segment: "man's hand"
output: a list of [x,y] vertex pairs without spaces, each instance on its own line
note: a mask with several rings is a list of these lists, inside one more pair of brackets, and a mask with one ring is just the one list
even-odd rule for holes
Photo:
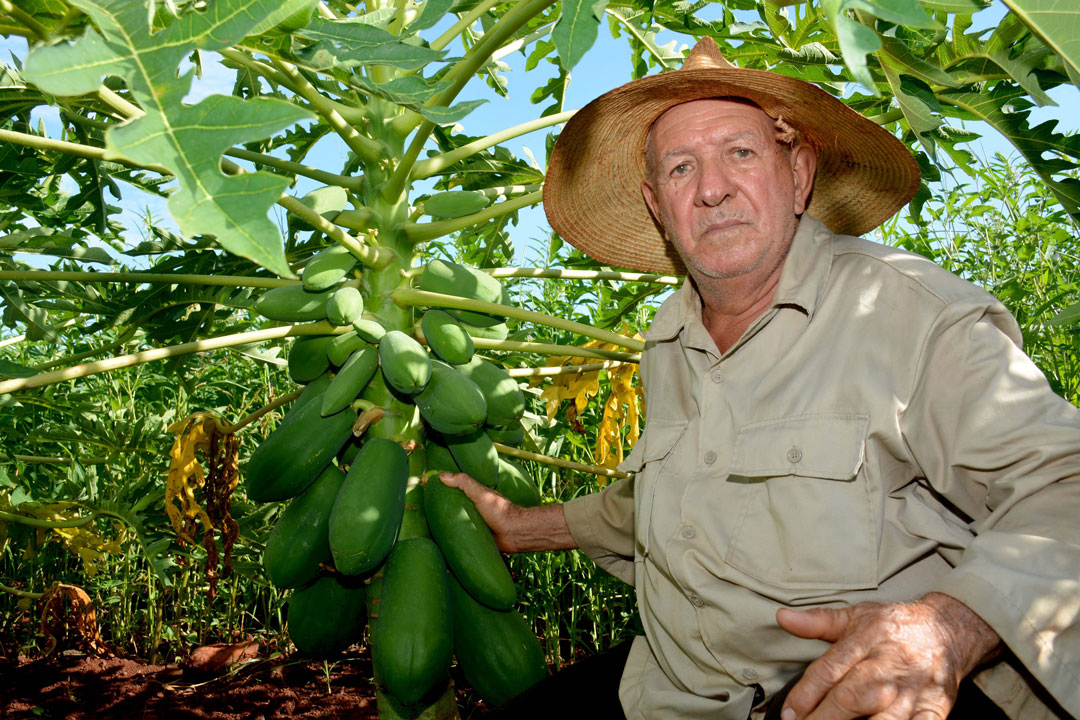
[[428,481],[443,481],[446,485],[461,489],[473,502],[481,516],[492,531],[500,551],[507,553],[571,549],[578,546],[569,531],[561,505],[545,505],[527,508],[516,505],[494,490],[483,485],[465,473],[441,473],[439,478]]
[[844,720],[867,717],[877,720],[945,720],[953,706],[960,681],[1000,646],[1000,637],[973,611],[950,596],[933,592],[915,603],[887,605],[866,602],[844,609],[778,610],[777,619],[782,628],[799,637],[821,639],[834,643],[819,659],[810,664],[785,700],[781,716],[783,720]]

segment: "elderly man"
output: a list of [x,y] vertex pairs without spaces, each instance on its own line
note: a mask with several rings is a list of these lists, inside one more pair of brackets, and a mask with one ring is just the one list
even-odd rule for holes
[[956,694],[968,675],[1011,718],[1063,717],[1080,712],[1080,413],[1054,394],[1020,347],[1020,331],[1000,302],[921,258],[851,236],[874,228],[908,202],[918,184],[918,168],[901,143],[818,88],[777,74],[734,68],[705,38],[680,70],[635,81],[592,102],[569,123],[555,148],[544,193],[549,219],[563,237],[602,262],[646,270],[687,272],[690,281],[663,304],[647,334],[641,369],[648,403],[646,430],[623,467],[635,476],[565,505],[520,509],[462,474],[443,478],[469,493],[507,552],[580,547],[607,571],[635,585],[645,636],[635,640],[621,674],[619,700],[627,718],[749,718],[769,713],[787,720],[946,718],[990,716]]

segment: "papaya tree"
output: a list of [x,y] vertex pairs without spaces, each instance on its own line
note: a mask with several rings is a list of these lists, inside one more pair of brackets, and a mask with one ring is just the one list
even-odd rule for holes
[[[565,267],[515,268],[511,223],[542,198],[543,170],[504,146],[525,133],[555,129],[574,112],[563,106],[569,77],[605,24],[630,55],[625,79],[677,67],[687,44],[707,34],[740,66],[773,69],[818,83],[903,138],[920,160],[926,182],[911,211],[929,198],[942,169],[968,168],[970,132],[952,126],[956,120],[982,120],[1013,143],[1073,222],[1080,212],[1079,144],[1049,124],[1030,126],[1028,108],[1053,103],[1047,91],[1080,78],[1077,19],[1045,0],[1011,0],[1001,22],[983,31],[970,29],[982,0],[892,0],[700,3],[551,0],[371,0],[357,5],[339,0],[29,0],[0,0],[0,34],[26,40],[27,52],[3,69],[0,109],[4,203],[0,210],[0,284],[8,342],[32,344],[35,362],[0,364],[0,400],[14,423],[44,403],[61,412],[83,383],[100,374],[159,362],[189,386],[200,355],[259,365],[265,376],[256,404],[227,403],[239,422],[215,413],[181,413],[164,503],[177,539],[227,553],[238,531],[225,502],[235,489],[252,504],[287,503],[265,545],[266,576],[292,593],[288,620],[294,643],[312,653],[334,652],[369,624],[383,716],[454,715],[447,674],[454,651],[469,683],[495,703],[543,676],[543,654],[513,606],[519,593],[478,516],[459,491],[422,482],[437,471],[462,469],[522,503],[540,501],[537,489],[510,457],[614,477],[612,465],[636,436],[637,404],[631,371],[645,345],[626,322],[637,306],[680,280],[601,267],[572,252]],[[603,371],[612,386],[594,464],[552,458],[520,422],[527,403],[519,383],[553,377],[546,399],[587,398]],[[531,69],[548,59],[556,74],[532,96],[539,117],[484,137],[468,136],[457,123],[485,109],[460,95],[475,78],[500,97],[512,92],[502,58],[520,51]],[[577,319],[537,311],[532,278],[589,284],[596,292],[571,309]],[[145,237],[121,221],[134,196],[165,200],[177,233],[152,222]],[[230,92],[187,102],[195,79],[212,64],[232,78]],[[286,406],[284,418],[257,448],[237,449],[235,433]],[[41,519],[10,502],[0,520],[46,527],[89,521]],[[137,514],[84,504],[88,517],[113,518],[144,534]],[[501,639],[524,649],[510,669],[492,659]],[[218,513],[205,511],[192,496],[213,478]],[[207,477],[192,464],[196,448],[218,459]],[[12,445],[9,458],[24,465],[39,454]],[[17,252],[56,259],[49,267],[15,258]],[[56,111],[54,128],[34,121],[45,106]]]

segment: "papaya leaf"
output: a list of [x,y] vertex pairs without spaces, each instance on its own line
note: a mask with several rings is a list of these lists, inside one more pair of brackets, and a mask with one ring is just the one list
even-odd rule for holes
[[918,78],[927,83],[941,85],[947,87],[958,87],[962,84],[947,72],[939,67],[918,57],[910,50],[906,44],[893,38],[882,37],[882,49],[879,56],[883,61],[892,63],[900,71]]
[[350,78],[350,83],[355,87],[374,96],[388,100],[423,115],[426,119],[439,124],[452,123],[461,119],[474,109],[487,101],[483,100],[462,102],[448,107],[425,105],[427,101],[452,84],[448,82],[436,82],[430,84],[423,79],[416,76],[404,76],[382,83],[376,83],[358,75]]
[[1080,78],[1080,15],[1076,11],[1075,4],[1058,0],[1004,0],[1007,7],[1034,33],[1042,39],[1065,63],[1070,78],[1075,84]]
[[53,340],[57,337],[56,332],[49,326],[47,312],[27,301],[20,288],[13,284],[5,283],[0,285],[0,296],[5,300],[5,310],[3,314],[4,323],[13,326],[17,321],[26,323],[26,335],[28,340],[35,341],[44,339]]
[[1023,87],[1039,105],[1057,105],[1043,90],[1034,73],[1041,61],[1050,51],[1044,47],[1025,53],[1016,54],[1019,42],[1026,33],[1026,29],[1013,15],[1004,18],[985,41],[980,37],[985,32],[965,33],[971,22],[970,17],[957,16],[949,42],[941,44],[936,51],[937,63],[944,69],[948,70],[959,84],[966,85],[987,80],[996,80],[1003,73]]
[[882,47],[878,33],[848,16],[846,0],[823,0],[822,4],[829,22],[838,41],[845,64],[855,80],[874,93],[878,93],[874,80],[867,64],[867,56],[876,52]]
[[993,4],[993,0],[923,0],[922,5],[925,10],[932,12],[941,12],[953,14],[965,14],[969,15],[986,8]]
[[932,132],[942,124],[941,118],[934,113],[940,113],[940,107],[931,89],[919,80],[905,75],[898,75],[884,63],[883,69],[891,88],[908,124],[930,156],[935,157],[935,144]]
[[125,0],[72,0],[96,24],[75,42],[37,48],[28,55],[24,75],[44,91],[63,96],[87,94],[96,90],[105,76],[121,76],[146,114],[105,132],[107,157],[129,160],[139,164],[163,166],[175,175],[180,185],[169,199],[169,209],[183,232],[189,235],[210,234],[228,251],[248,258],[282,276],[293,277],[282,250],[279,231],[266,214],[287,186],[288,180],[262,171],[229,178],[220,171],[221,154],[234,144],[262,138],[296,122],[310,118],[311,114],[286,102],[269,98],[246,99],[212,95],[194,106],[181,104],[191,85],[192,73],[176,74],[180,63],[192,50],[220,50],[241,40],[257,21],[280,8],[276,0],[237,0],[216,3],[201,12],[189,11],[155,34],[147,27],[145,7]]
[[312,46],[297,51],[297,56],[316,69],[326,69],[337,66],[348,67],[360,65],[386,65],[408,70],[416,70],[443,58],[445,52],[399,41],[397,37],[378,27],[364,22],[342,21],[333,21],[317,18],[296,34],[315,42]]
[[0,377],[7,378],[16,378],[29,377],[39,373],[36,369],[22,365],[6,359],[0,358]]
[[552,32],[552,39],[556,44],[560,64],[564,70],[568,71],[572,69],[596,40],[601,19],[608,0],[564,0],[562,14]]
[[[989,92],[980,92],[953,90],[937,94],[941,102],[959,107],[991,125],[1010,141],[1025,158],[1069,214],[1075,218],[1080,218],[1080,181],[1068,177],[1058,180],[1054,176],[1077,168],[1077,163],[1064,158],[1080,158],[1080,135],[1065,136],[1055,131],[1056,121],[1047,121],[1033,128],[1028,126],[1029,106],[1022,88],[1001,84]],[[1052,153],[1050,158],[1043,157],[1045,153]]]
[[426,1],[419,17],[412,21],[406,28],[405,34],[410,35],[425,29],[435,26],[449,11],[454,4],[454,0],[426,0]]

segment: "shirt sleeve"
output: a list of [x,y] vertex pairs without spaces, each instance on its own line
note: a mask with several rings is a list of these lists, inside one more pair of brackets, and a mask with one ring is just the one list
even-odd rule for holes
[[1002,306],[969,304],[945,307],[923,347],[911,401],[901,420],[907,448],[929,484],[967,520],[975,536],[954,569],[934,588],[963,602],[987,621],[1021,662],[1069,713],[1080,714],[1080,535],[1080,412],[1052,391],[1043,375],[1019,347],[1019,329]]
[[580,548],[601,568],[628,584],[634,584],[634,511],[633,478],[625,478],[612,483],[602,491],[574,499],[564,504],[564,512],[569,530]]

